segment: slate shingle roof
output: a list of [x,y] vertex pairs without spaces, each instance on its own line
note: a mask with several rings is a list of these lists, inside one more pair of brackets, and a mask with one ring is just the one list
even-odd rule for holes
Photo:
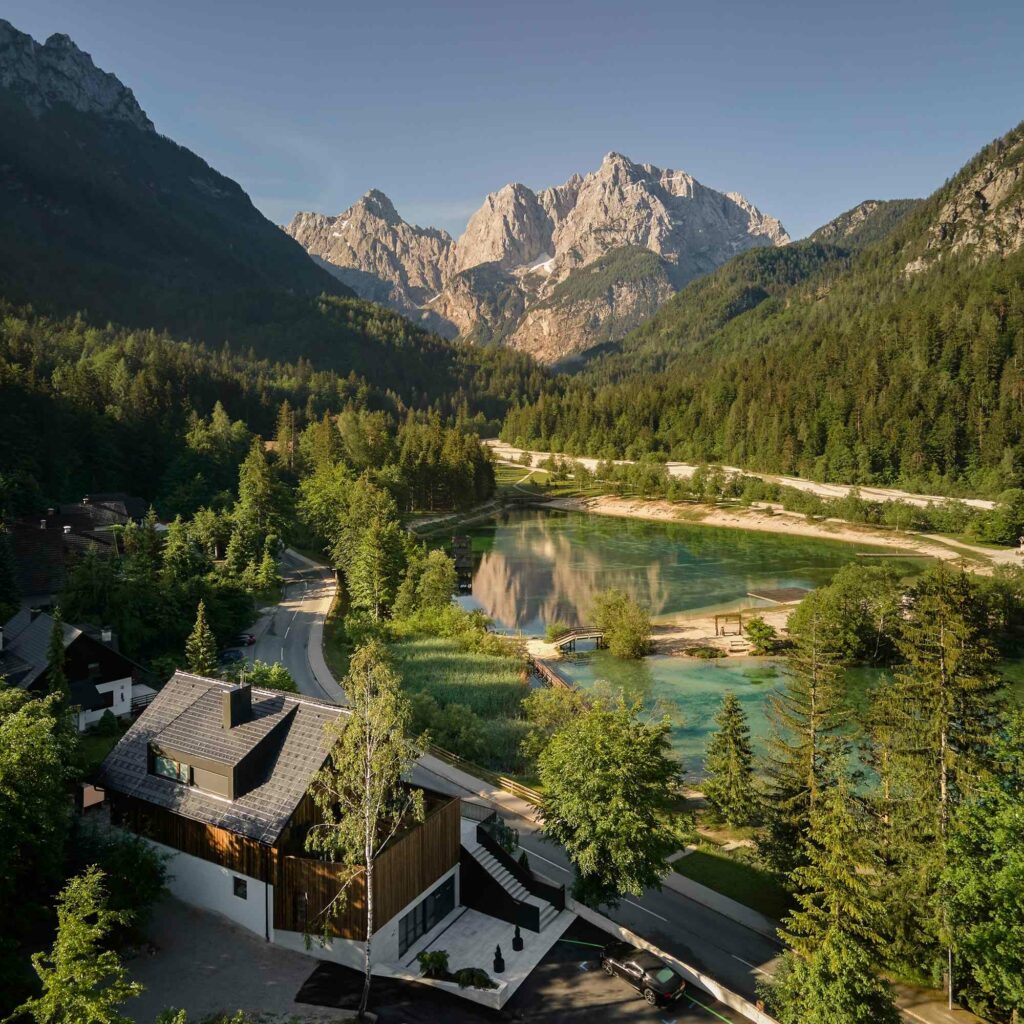
[[[4,624],[4,646],[0,661],[0,671],[8,677],[9,682],[22,688],[29,688],[48,667],[48,650],[55,620],[47,613],[39,613],[33,618],[30,612],[22,610]],[[63,639],[65,648],[81,635],[82,631],[73,625],[63,623]],[[17,660],[23,667],[19,672],[5,666],[8,659]]]
[[255,730],[248,736],[250,750],[267,726],[285,721],[281,728],[284,737],[267,752],[267,765],[258,784],[239,797],[229,801],[148,773],[148,748],[152,739],[177,734],[180,740],[186,728],[192,731],[191,742],[206,749],[220,749],[219,760],[239,756],[235,738],[226,736],[222,724],[222,696],[233,684],[177,671],[104,761],[99,782],[111,790],[169,809],[178,814],[273,846],[329,753],[329,744],[323,727],[344,712],[340,707],[305,696],[253,688],[252,696]]

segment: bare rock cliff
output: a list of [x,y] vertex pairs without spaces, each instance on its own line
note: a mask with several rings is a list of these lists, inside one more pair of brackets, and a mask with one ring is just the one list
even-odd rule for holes
[[[372,192],[339,217],[300,213],[285,230],[361,295],[386,303],[443,331],[480,342],[512,344],[547,361],[560,360],[605,341],[616,340],[648,316],[677,289],[749,248],[788,244],[789,238],[777,219],[764,214],[740,195],[712,190],[685,173],[637,163],[611,152],[596,171],[539,192],[514,182],[487,196],[456,244],[446,233],[406,225],[383,194]],[[599,269],[600,288],[590,279],[562,288],[574,275],[605,260]]]
[[67,35],[54,34],[42,45],[4,20],[0,19],[0,87],[9,89],[18,94],[32,112],[37,116],[59,104],[66,104],[78,111],[126,123],[145,131],[154,131],[154,126],[137,101],[131,89],[123,85],[117,77],[96,67],[89,54],[79,49]]

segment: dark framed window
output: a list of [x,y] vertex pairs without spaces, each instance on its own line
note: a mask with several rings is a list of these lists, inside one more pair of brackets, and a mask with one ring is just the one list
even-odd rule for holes
[[399,920],[399,954],[403,955],[417,940],[433,928],[448,914],[455,908],[455,880],[453,875],[429,894]]
[[247,899],[247,880],[233,875],[233,892],[234,896],[243,899]]
[[191,785],[191,771],[189,765],[166,757],[155,753],[153,760],[153,772],[162,777],[187,785]]

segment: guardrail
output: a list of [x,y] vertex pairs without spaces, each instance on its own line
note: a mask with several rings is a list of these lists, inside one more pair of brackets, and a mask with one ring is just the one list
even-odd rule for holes
[[543,795],[539,792],[521,784],[515,780],[498,774],[433,744],[428,744],[426,751],[456,768],[460,768],[469,774],[482,779],[537,807],[541,807],[543,803]]

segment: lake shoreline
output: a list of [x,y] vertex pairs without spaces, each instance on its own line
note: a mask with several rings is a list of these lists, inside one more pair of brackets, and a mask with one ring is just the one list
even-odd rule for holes
[[986,551],[966,545],[955,548],[919,534],[901,534],[897,536],[885,531],[833,519],[809,522],[803,514],[752,507],[725,509],[709,505],[681,505],[662,499],[640,499],[606,495],[592,498],[575,497],[555,498],[537,502],[537,507],[565,511],[662,522],[673,522],[788,535],[850,543],[865,543],[894,549],[894,553],[962,562],[969,571],[991,574],[994,562],[1009,562],[1016,558],[1016,549]]

